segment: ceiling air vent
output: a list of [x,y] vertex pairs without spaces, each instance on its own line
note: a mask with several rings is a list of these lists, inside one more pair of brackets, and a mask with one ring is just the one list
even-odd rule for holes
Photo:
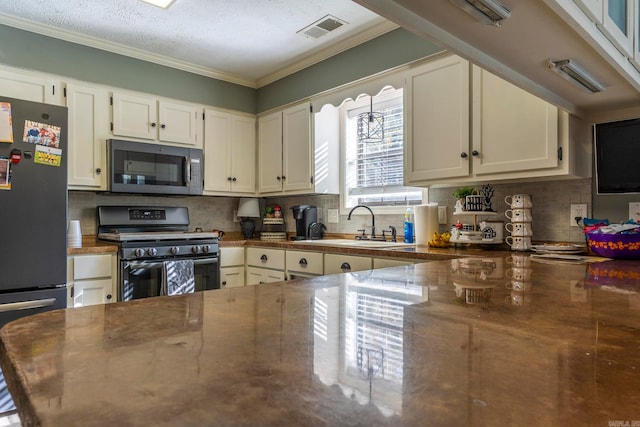
[[326,15],[326,16],[306,27],[298,31],[297,33],[302,34],[313,39],[317,39],[333,31],[348,23],[341,20],[331,15]]

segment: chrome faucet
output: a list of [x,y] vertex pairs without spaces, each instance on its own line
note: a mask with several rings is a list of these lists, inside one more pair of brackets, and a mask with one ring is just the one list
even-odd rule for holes
[[351,209],[348,215],[348,216],[347,220],[351,220],[351,218],[352,212],[358,208],[363,208],[367,209],[370,213],[372,218],[372,229],[370,238],[371,240],[375,240],[376,239],[375,230],[375,216],[372,210],[368,206],[364,205],[357,205]]

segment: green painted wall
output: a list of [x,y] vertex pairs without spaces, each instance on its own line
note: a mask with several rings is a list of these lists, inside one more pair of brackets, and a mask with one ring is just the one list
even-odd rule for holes
[[70,77],[75,79],[149,93],[206,105],[221,107],[251,113],[256,113],[256,90],[243,86],[112,53],[6,26],[0,25],[0,63],[10,66],[28,69]]
[[399,28],[298,72],[258,89],[257,111],[261,112],[302,99],[385,70],[440,52],[444,49],[404,29]]
[[403,29],[397,29],[379,37],[263,87],[258,90],[136,59],[2,25],[0,25],[0,63],[15,67],[60,75],[80,80],[154,94],[187,101],[252,113],[257,113],[290,103],[333,88],[441,51],[440,47]]

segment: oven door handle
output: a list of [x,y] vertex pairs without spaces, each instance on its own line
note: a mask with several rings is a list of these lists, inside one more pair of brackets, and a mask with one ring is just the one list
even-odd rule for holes
[[22,310],[30,309],[34,309],[46,307],[54,305],[56,301],[56,298],[47,298],[45,299],[33,300],[17,302],[10,303],[0,304],[0,313]]

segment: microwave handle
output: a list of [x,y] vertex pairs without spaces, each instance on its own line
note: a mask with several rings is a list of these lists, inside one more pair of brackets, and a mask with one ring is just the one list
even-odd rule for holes
[[189,156],[185,156],[184,158],[185,162],[184,175],[186,186],[190,186],[191,184],[191,157]]

